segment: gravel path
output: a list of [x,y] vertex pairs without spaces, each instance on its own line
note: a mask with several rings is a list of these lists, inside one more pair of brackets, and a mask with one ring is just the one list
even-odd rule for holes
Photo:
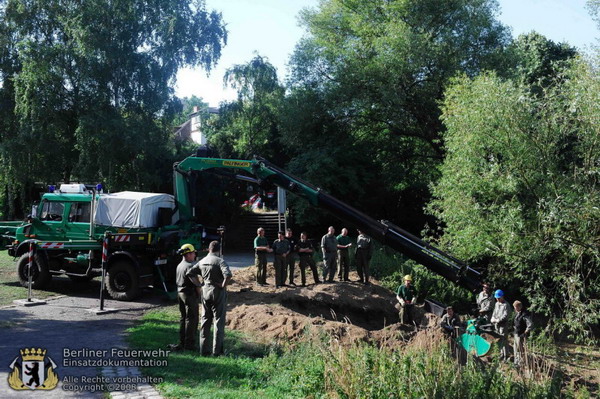
[[[46,305],[28,307],[16,306],[7,306],[0,309],[0,360],[0,398],[26,398],[43,396],[45,398],[102,398],[107,387],[120,388],[135,388],[134,392],[130,392],[125,395],[115,393],[112,397],[125,398],[133,397],[150,398],[159,398],[158,393],[145,381],[137,367],[99,367],[95,364],[90,365],[88,361],[103,362],[113,359],[123,359],[116,351],[127,348],[125,332],[144,312],[158,307],[165,303],[159,296],[147,292],[136,302],[105,301],[105,308],[116,308],[118,312],[103,314],[96,314],[88,310],[99,307],[98,298],[92,293],[94,286],[99,289],[99,282],[93,281],[88,295],[73,297],[62,296],[49,299]],[[50,357],[57,366],[55,370],[59,380],[58,386],[54,389],[42,393],[37,390],[30,391],[26,390],[16,391],[9,387],[7,379],[11,370],[10,365],[16,357],[21,362],[20,348],[41,348],[47,350],[45,362]],[[88,360],[87,364],[79,365],[73,363]],[[136,378],[137,384],[126,384]],[[135,360],[143,358],[138,356],[127,358]]]

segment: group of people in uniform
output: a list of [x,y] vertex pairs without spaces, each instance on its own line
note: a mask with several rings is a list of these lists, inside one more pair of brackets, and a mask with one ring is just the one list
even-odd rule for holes
[[[307,232],[302,232],[298,241],[293,235],[291,228],[278,232],[278,237],[270,246],[263,227],[257,229],[257,236],[254,240],[256,275],[256,282],[260,285],[267,285],[267,254],[274,253],[273,263],[275,272],[275,284],[276,288],[287,286],[297,286],[294,281],[296,260],[299,259],[301,286],[306,286],[306,267],[310,267],[315,285],[324,282],[332,283],[337,269],[339,281],[349,281],[350,263],[350,248],[354,246],[352,240],[348,235],[348,229],[343,228],[340,235],[335,236],[335,228],[331,225],[320,241],[323,263],[322,281],[319,276],[314,255],[317,249],[309,240]],[[355,254],[356,264],[359,281],[365,284],[369,285],[369,265],[373,252],[373,244],[370,238],[358,229]]]
[[[176,351],[186,350],[199,351],[204,356],[218,356],[223,354],[223,345],[226,315],[227,295],[227,285],[231,282],[232,274],[227,264],[220,256],[220,244],[217,240],[209,243],[207,256],[196,262],[196,250],[192,244],[185,244],[177,251],[183,258],[176,270],[176,278],[180,316],[179,343],[175,345],[170,345],[170,349]],[[199,349],[196,343],[196,334],[199,322],[199,303],[202,309],[200,324]],[[210,339],[211,326],[213,328],[213,340]]]
[[[477,325],[491,325],[492,330],[499,339],[500,353],[500,359],[506,362],[509,358],[509,351],[508,338],[511,320],[512,318],[513,336],[514,365],[520,366],[524,360],[525,342],[533,327],[532,315],[525,310],[522,302],[517,300],[512,304],[512,308],[506,299],[503,291],[499,289],[492,294],[489,284],[483,283],[481,292],[476,297],[478,312]],[[399,305],[400,319],[403,324],[414,325],[414,319],[413,312],[416,294],[412,284],[412,278],[409,274],[404,277],[404,284],[398,287],[396,294]],[[451,336],[455,338],[464,327],[459,315],[455,312],[452,306],[448,306],[440,322],[440,327]],[[516,314],[512,317],[513,308]]]
[[[186,350],[198,351],[205,356],[211,355],[218,356],[223,354],[223,346],[227,299],[227,285],[231,282],[232,274],[227,264],[220,256],[220,242],[212,241],[209,245],[207,256],[196,262],[196,250],[192,244],[184,244],[177,252],[183,257],[176,270],[176,277],[180,315],[179,344],[169,346],[173,351]],[[339,281],[349,281],[350,261],[349,251],[353,244],[347,229],[343,228],[340,235],[336,236],[334,227],[330,226],[320,242],[323,259],[322,281],[320,280],[314,256],[316,248],[309,240],[306,232],[302,232],[299,240],[294,239],[292,229],[278,232],[278,237],[270,246],[263,228],[259,228],[254,242],[256,274],[256,282],[261,285],[267,285],[267,253],[274,253],[275,287],[294,286],[296,255],[299,260],[301,286],[306,286],[306,267],[310,267],[315,285],[324,282],[333,282],[337,269]],[[508,334],[513,307],[515,314],[512,318],[514,339],[514,364],[522,365],[525,341],[533,326],[531,315],[517,299],[512,306],[506,301],[504,292],[498,288],[492,295],[489,283],[484,283],[476,299],[479,314],[477,325],[490,324],[499,340],[501,360],[509,360]],[[396,291],[401,323],[415,325],[414,308],[416,297],[412,275],[405,275],[403,281]],[[359,229],[356,242],[355,259],[360,283],[369,284],[369,265],[373,252],[373,242]],[[449,305],[439,324],[444,331],[455,337],[464,326],[458,314]],[[196,333],[200,322],[199,349],[196,345]],[[212,345],[210,337],[211,327],[214,327]],[[203,310],[200,319],[199,304]]]

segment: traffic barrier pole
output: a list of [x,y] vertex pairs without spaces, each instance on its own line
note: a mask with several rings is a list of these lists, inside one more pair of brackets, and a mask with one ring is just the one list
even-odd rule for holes
[[27,301],[32,302],[32,269],[34,253],[34,244],[31,240],[29,244],[28,263],[28,297]]
[[104,292],[106,272],[106,268],[108,256],[108,250],[110,242],[110,233],[106,231],[103,242],[102,255],[102,276],[101,280],[100,301],[100,311],[104,310]]

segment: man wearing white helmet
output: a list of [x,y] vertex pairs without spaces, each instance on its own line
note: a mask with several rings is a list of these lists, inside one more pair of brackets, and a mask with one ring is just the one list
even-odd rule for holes
[[508,361],[508,347],[507,342],[508,324],[511,311],[510,306],[504,297],[504,292],[500,289],[495,291],[494,296],[496,298],[496,302],[493,313],[491,318],[491,322],[494,326],[495,332],[499,335],[500,339],[499,343],[500,347],[500,354],[501,360]]
[[177,251],[183,258],[176,270],[176,278],[180,316],[179,344],[170,346],[172,350],[178,351],[183,350],[197,350],[196,342],[196,333],[198,328],[199,318],[199,288],[201,284],[197,276],[186,276],[187,272],[192,268],[196,258],[196,250],[192,244],[185,244]]

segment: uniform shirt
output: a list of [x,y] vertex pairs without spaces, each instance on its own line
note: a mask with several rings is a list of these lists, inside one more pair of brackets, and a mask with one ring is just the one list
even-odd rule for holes
[[458,327],[462,324],[461,323],[460,317],[456,314],[454,314],[451,318],[447,312],[442,318],[440,324],[441,327],[449,331],[455,330],[454,329],[454,327]]
[[503,303],[496,301],[496,302],[492,316],[492,323],[504,324],[508,321],[511,310],[509,305],[506,301]]
[[323,250],[323,252],[328,253],[335,253],[337,250],[337,245],[338,243],[336,237],[332,234],[328,233],[322,237],[321,244],[321,246]]
[[478,294],[478,295],[476,299],[477,304],[480,312],[488,312],[492,310],[493,304],[493,297],[489,294],[483,291]]
[[527,331],[528,332],[533,328],[533,324],[530,313],[524,310],[516,313],[514,320],[514,334],[521,336]]
[[297,240],[293,237],[284,237],[288,240],[290,247],[290,253],[295,252],[297,252],[297,247],[296,249],[297,244]]
[[[339,245],[346,245],[350,244],[352,240],[351,239],[350,237],[346,235],[346,236],[340,234],[340,235],[337,236],[337,241]],[[338,250],[346,250],[349,248],[338,248]]]
[[254,240],[254,245],[255,251],[257,247],[267,247],[268,245],[268,241],[266,237],[258,235]]
[[202,259],[187,272],[185,276],[201,276],[205,285],[210,285],[218,287],[220,288],[227,277],[232,277],[232,274],[228,266],[224,260],[214,254],[210,253]]
[[[300,249],[310,249],[314,251],[314,248],[312,244],[307,240],[304,241],[300,240],[297,244],[297,248]],[[313,253],[311,252],[298,252],[300,256],[312,256]]]
[[371,247],[371,238],[363,234],[359,234],[359,235],[357,238],[357,247],[363,249],[367,249]]
[[280,240],[278,239],[273,242],[272,248],[275,254],[277,255],[281,255],[286,253],[290,251],[290,244],[288,240],[284,238],[284,239]]
[[369,257],[372,255],[373,249],[371,238],[363,234],[360,234],[357,238],[357,249],[364,250],[368,251],[368,255]]
[[187,272],[192,268],[194,264],[186,261],[184,258],[178,265],[176,269],[176,283],[178,288],[178,292],[188,291],[195,288],[195,285],[187,275]]
[[411,301],[412,303],[414,296],[414,290],[412,284],[411,286],[407,286],[404,284],[398,287],[397,292],[396,292],[399,297],[406,301]]

